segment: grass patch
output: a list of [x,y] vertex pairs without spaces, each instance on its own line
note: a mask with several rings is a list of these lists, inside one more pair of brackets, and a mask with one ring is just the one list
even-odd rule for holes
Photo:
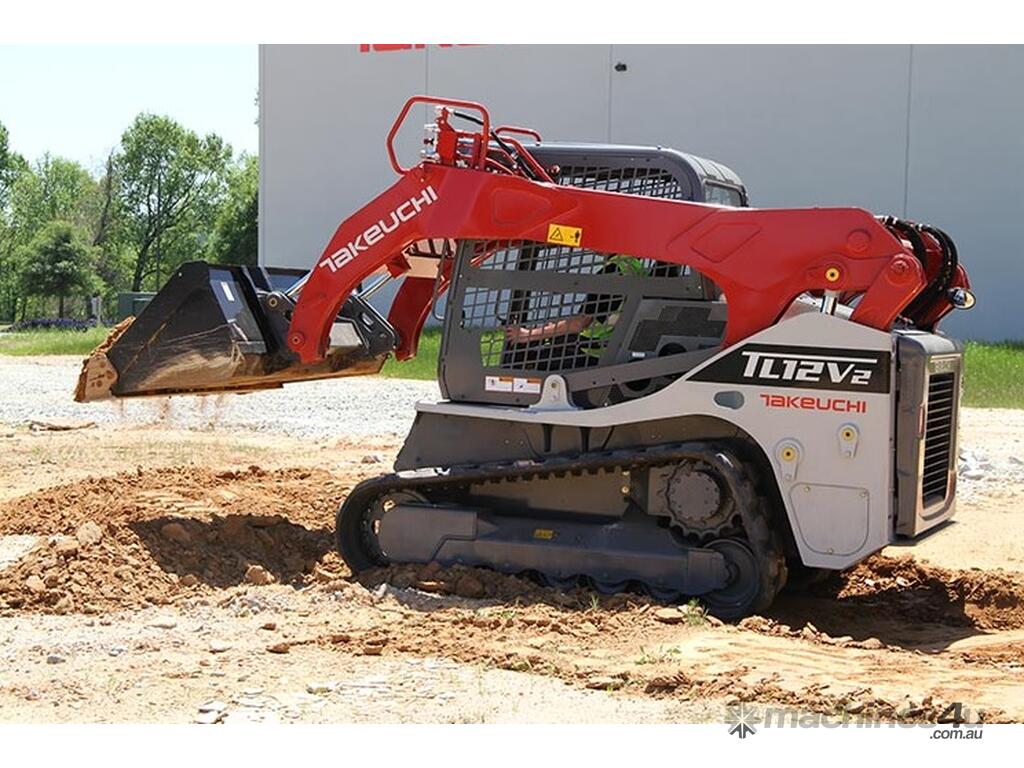
[[1024,342],[981,343],[977,342],[966,342],[966,352],[963,403],[967,406],[1009,408],[1024,408]]
[[35,330],[0,333],[0,355],[20,356],[41,355],[86,355],[107,338],[110,329],[104,327],[97,327],[84,330]]
[[381,372],[382,377],[423,380],[437,380],[437,365],[441,342],[441,328],[427,328],[421,333],[417,355],[413,358],[404,362],[400,362],[392,358],[386,362]]

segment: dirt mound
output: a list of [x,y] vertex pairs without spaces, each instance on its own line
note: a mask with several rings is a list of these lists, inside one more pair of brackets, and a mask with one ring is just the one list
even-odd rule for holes
[[983,629],[1011,629],[1024,628],[1024,575],[1001,571],[949,570],[906,558],[874,556],[815,588],[815,594],[833,598],[841,605],[848,604],[885,609],[896,613],[904,620],[918,620],[958,626],[971,626]]
[[44,544],[0,574],[0,607],[89,612],[167,602],[205,588],[225,587],[242,583],[296,582],[305,579],[332,545],[333,511],[351,485],[323,471],[304,469],[265,471],[255,466],[243,471],[217,472],[203,468],[185,467],[127,473],[55,487],[0,505],[0,534],[32,534],[47,537]]

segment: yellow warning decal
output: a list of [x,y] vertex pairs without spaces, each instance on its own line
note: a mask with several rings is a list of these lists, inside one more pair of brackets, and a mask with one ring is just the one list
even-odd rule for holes
[[548,229],[547,242],[555,244],[573,246],[579,246],[582,238],[582,228],[558,224],[550,224]]
[[533,536],[537,539],[547,540],[551,540],[555,538],[555,531],[549,529],[539,528],[535,530]]

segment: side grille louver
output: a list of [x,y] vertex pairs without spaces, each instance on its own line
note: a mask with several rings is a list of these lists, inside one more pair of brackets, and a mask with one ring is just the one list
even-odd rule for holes
[[955,374],[951,372],[934,374],[929,378],[922,478],[922,501],[925,506],[944,500],[948,490],[954,419],[955,395]]

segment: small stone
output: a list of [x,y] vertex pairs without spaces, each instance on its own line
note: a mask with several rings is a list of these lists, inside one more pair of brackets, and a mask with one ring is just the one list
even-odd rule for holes
[[162,617],[153,621],[150,626],[154,628],[165,629],[172,629],[177,626],[177,622],[173,618],[167,617]]
[[245,576],[245,582],[256,585],[267,585],[273,583],[274,579],[273,575],[260,565],[250,565],[246,571]]
[[594,676],[587,679],[586,686],[588,689],[601,690],[614,690],[622,687],[623,683],[621,679],[605,676]]
[[192,720],[196,724],[215,724],[220,723],[224,716],[224,712],[201,712]]
[[39,594],[46,591],[46,585],[42,579],[35,575],[31,575],[26,579],[25,584],[26,588],[32,593]]
[[209,651],[210,653],[217,654],[226,652],[232,649],[233,645],[225,641],[215,641],[210,642]]
[[73,602],[70,596],[66,595],[60,598],[54,606],[54,612],[58,614],[63,614],[72,610],[73,606]]
[[270,622],[266,622],[260,626],[261,630],[269,631],[273,631],[277,629],[277,624],[271,621]]
[[165,524],[161,527],[160,532],[163,537],[175,543],[185,546],[191,544],[192,540],[191,536],[181,523],[173,522]]
[[333,692],[337,687],[337,682],[314,682],[307,684],[306,689],[309,694],[325,694]]
[[97,524],[91,521],[87,521],[77,528],[75,537],[81,546],[91,546],[99,543],[103,537],[103,531]]
[[712,627],[719,627],[724,626],[724,622],[720,619],[710,614],[706,615],[705,619],[708,625]]
[[71,557],[78,554],[79,544],[78,540],[72,537],[61,536],[56,539],[54,549],[57,555],[65,557]]
[[115,646],[109,649],[108,654],[113,657],[116,657],[124,653],[127,649],[122,646]]
[[737,626],[742,629],[754,631],[768,631],[771,627],[771,623],[763,617],[754,615],[747,617],[741,620]]
[[459,578],[455,585],[455,594],[461,597],[474,599],[482,597],[485,593],[484,585],[474,576],[470,574],[466,574]]
[[442,570],[442,566],[436,561],[432,561],[421,567],[419,575],[422,580],[428,580],[437,574]]
[[46,664],[59,664],[65,662],[65,658],[59,655],[55,654],[49,654],[46,659]]
[[686,614],[678,609],[671,607],[664,607],[656,610],[653,615],[657,621],[668,624],[677,624],[683,622],[686,618]]
[[417,580],[415,574],[408,570],[402,570],[397,573],[390,579],[390,583],[397,589],[406,589],[413,586]]
[[286,642],[280,642],[267,646],[266,650],[271,653],[280,654],[285,654],[290,652],[290,644]]
[[864,702],[857,701],[847,704],[844,709],[847,713],[852,714],[857,714],[863,711],[865,707]]
[[225,711],[227,709],[227,705],[223,701],[213,700],[200,705],[198,711],[201,713],[213,712],[217,713]]
[[450,592],[450,586],[447,582],[438,580],[421,580],[415,583],[416,588],[422,591],[440,594],[446,594]]
[[318,564],[313,568],[313,576],[316,581],[323,583],[333,582],[342,578],[341,574],[329,570]]
[[854,644],[857,647],[872,650],[877,650],[886,647],[878,638],[870,637],[866,639]]
[[378,453],[371,453],[364,455],[361,459],[361,463],[366,464],[377,464],[382,463],[384,459],[382,455]]
[[179,580],[179,585],[185,587],[192,587],[197,586],[199,582],[197,577],[193,574],[184,574]]
[[56,588],[60,583],[60,574],[56,571],[50,571],[45,574],[43,578],[43,582],[47,588]]

